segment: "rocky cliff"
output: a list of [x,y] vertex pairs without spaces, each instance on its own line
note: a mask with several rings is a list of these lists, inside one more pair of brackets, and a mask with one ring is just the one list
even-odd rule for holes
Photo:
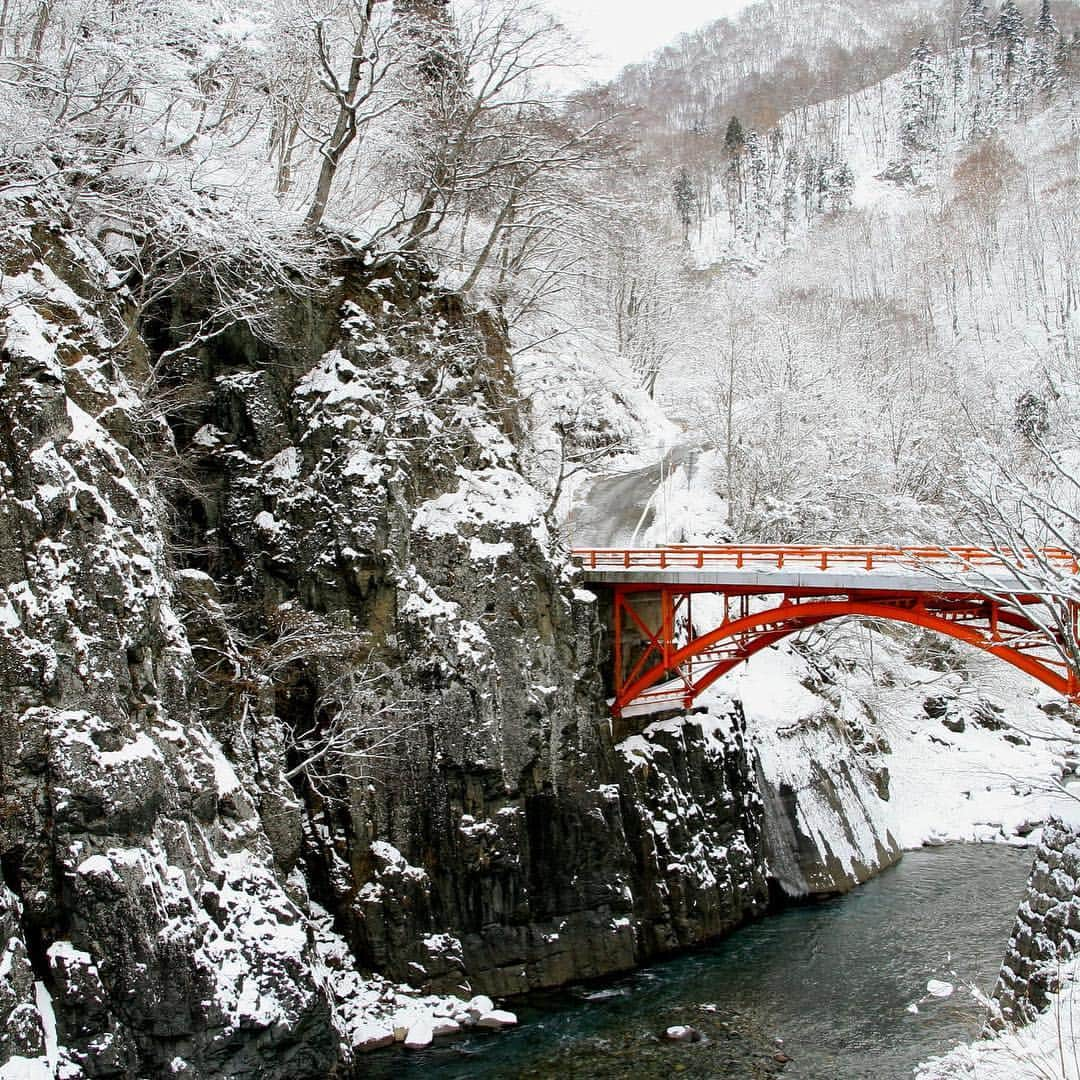
[[987,1026],[994,1031],[1029,1024],[1048,1006],[1051,997],[1075,977],[1075,962],[1080,936],[1080,835],[1075,827],[1051,820],[1045,827],[993,995],[993,1011]]
[[595,602],[575,586],[545,521],[545,501],[518,471],[518,411],[504,343],[495,323],[435,286],[421,266],[341,260],[323,293],[279,299],[270,324],[191,339],[204,302],[197,283],[173,291],[137,315],[96,249],[63,226],[63,213],[27,201],[4,235],[0,517],[0,922],[0,1057],[47,1061],[63,1075],[324,1076],[347,1065],[355,1049],[391,1039],[412,1010],[428,1007],[448,1031],[467,1019],[463,1003],[419,994],[507,994],[627,968],[654,954],[724,932],[766,906],[761,804],[740,719],[660,725],[616,748],[602,701]]

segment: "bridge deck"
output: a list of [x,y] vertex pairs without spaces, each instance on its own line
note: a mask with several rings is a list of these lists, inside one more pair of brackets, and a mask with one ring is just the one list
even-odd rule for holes
[[[587,584],[612,590],[613,713],[625,717],[689,706],[721,676],[784,638],[833,619],[855,617],[892,620],[935,631],[991,653],[1079,703],[1080,688],[1059,629],[1030,615],[1047,598],[1031,581],[1079,572],[1075,555],[1061,548],[1030,549],[715,546],[644,549],[580,549],[572,552]],[[724,595],[723,615],[705,613],[716,625],[698,625],[691,616],[693,594],[710,591]],[[762,607],[750,598],[772,596]]]
[[996,552],[975,548],[910,548],[755,546],[720,546],[716,547],[671,547],[652,549],[577,549],[572,554],[589,583],[629,586],[639,584],[735,588],[761,588],[764,592],[794,589],[827,592],[866,591],[944,593],[998,585],[1004,590],[1021,585],[1004,560],[1014,558],[1031,559],[1033,566],[1047,563],[1064,572],[1077,572],[1075,557],[1063,549],[1044,549],[1037,552]]
[[[845,572],[801,570],[796,569],[772,570],[747,567],[740,569],[596,569],[585,567],[583,574],[586,583],[629,585],[645,582],[660,585],[760,588],[764,592],[793,589],[801,589],[828,592],[847,592],[855,589],[867,591],[948,593],[966,588],[963,582],[927,573],[881,570],[852,570]],[[1002,586],[1007,589],[1010,583],[1003,577]]]

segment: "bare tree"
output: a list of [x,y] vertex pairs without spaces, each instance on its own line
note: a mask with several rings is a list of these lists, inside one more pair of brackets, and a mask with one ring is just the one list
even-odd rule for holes
[[997,461],[991,478],[968,481],[963,494],[984,539],[989,562],[960,560],[959,576],[979,591],[1035,625],[1035,639],[1052,647],[1066,671],[1071,686],[1080,690],[1080,482],[1080,474],[1072,463],[1036,436],[1031,437],[1042,473],[1036,483],[1005,462]]
[[345,154],[373,122],[397,108],[403,101],[393,89],[383,92],[397,59],[392,46],[389,18],[376,19],[376,0],[347,0],[336,5],[332,13],[342,25],[332,25],[331,16],[321,14],[309,22],[319,85],[331,103],[329,127],[306,132],[317,145],[320,164],[311,203],[305,219],[305,226],[314,231],[321,223],[329,202],[332,188]]
[[302,781],[324,801],[340,800],[353,784],[370,779],[378,763],[407,730],[421,722],[414,715],[417,702],[399,693],[389,672],[375,663],[373,646],[368,636],[330,618],[284,604],[271,619],[272,633],[268,640],[249,649],[247,660],[254,684],[280,690],[294,684],[304,674],[316,689],[311,707],[287,727],[289,765],[284,776],[291,781]]
[[592,472],[603,462],[633,450],[632,444],[628,438],[614,438],[582,437],[577,425],[584,405],[580,404],[571,414],[557,421],[552,426],[558,442],[554,450],[541,451],[538,456],[548,465],[547,459],[555,459],[550,471],[553,479],[551,496],[547,508],[547,513],[552,514],[556,512],[566,484],[576,476]]

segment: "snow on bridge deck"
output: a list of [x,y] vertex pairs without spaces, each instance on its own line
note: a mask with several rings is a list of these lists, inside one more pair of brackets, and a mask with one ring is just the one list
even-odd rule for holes
[[918,548],[743,546],[671,547],[647,549],[575,549],[572,554],[588,583],[618,585],[646,584],[750,589],[759,588],[762,592],[804,590],[819,592],[867,591],[941,593],[990,587],[999,583],[1004,591],[1016,586],[1020,581],[1008,564],[1014,560],[1031,560],[1032,569],[1047,566],[1064,573],[1077,573],[1076,556],[1063,549],[1041,549],[1037,552],[999,552],[976,547]]

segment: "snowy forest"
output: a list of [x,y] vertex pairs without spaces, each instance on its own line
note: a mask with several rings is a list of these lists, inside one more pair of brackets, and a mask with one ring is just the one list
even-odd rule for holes
[[[1080,4],[1068,0],[760,0],[668,42],[603,84],[585,78],[589,47],[540,0],[0,0],[0,1078],[429,1076],[472,1075],[702,1076],[1079,1078],[1073,951],[1080,942],[1080,625]],[[580,552],[721,551],[736,547],[992,552],[1012,586],[968,576],[953,592],[990,605],[993,638],[981,651],[881,617],[806,624],[675,710],[620,710],[622,611]],[[861,993],[900,997],[841,1026],[852,997],[811,1010],[781,994],[785,969],[808,912],[899,902],[875,888],[908,873],[936,895],[891,918],[923,929],[924,953]],[[738,953],[692,952],[762,920],[793,935],[767,992],[726,975]],[[1065,698],[994,656],[1001,619],[1065,681]],[[729,596],[705,592],[635,646],[728,622]],[[823,951],[836,962],[865,926],[853,914]],[[885,1054],[871,1074],[849,1054]]]

